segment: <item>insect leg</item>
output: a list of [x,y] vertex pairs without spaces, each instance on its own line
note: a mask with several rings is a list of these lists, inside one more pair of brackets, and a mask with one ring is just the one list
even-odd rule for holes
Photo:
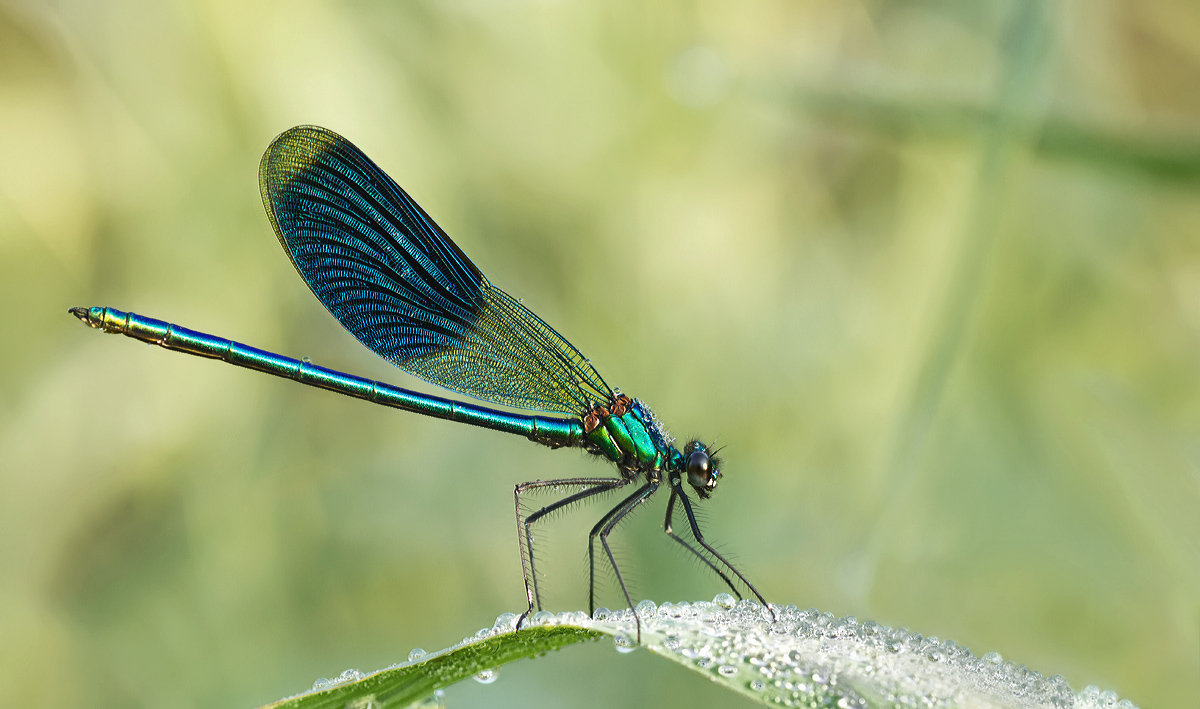
[[[594,495],[621,487],[628,484],[628,480],[621,478],[573,478],[528,482],[517,485],[514,492],[519,545],[523,573],[528,603],[527,611],[518,619],[517,628],[534,612],[535,607],[541,608],[540,593],[538,587],[533,552],[533,538],[531,534],[531,525],[546,515]],[[547,487],[584,487],[585,489],[544,507],[527,516],[522,512],[521,499],[523,493]]]
[[664,525],[664,530],[666,534],[698,558],[716,574],[720,577],[738,599],[742,598],[741,592],[727,575],[707,557],[680,537],[674,533],[672,520],[678,494],[673,488],[667,507]]
[[594,543],[603,526],[624,509],[626,505],[637,498],[645,490],[649,483],[647,483],[615,506],[602,516],[600,520],[594,525],[589,534],[589,547],[588,551],[589,563],[589,615],[593,615],[595,610],[595,578]]
[[[593,529],[589,538],[589,556],[594,545],[594,539],[598,534],[603,547],[617,578],[630,609],[634,611],[635,621],[637,625],[637,643],[641,644],[641,624],[630,595],[608,543],[608,536],[620,521],[654,493],[661,484],[656,480],[652,480],[640,488],[627,498],[607,515]],[[594,575],[593,577],[593,595],[594,593]]]
[[697,522],[688,497],[681,487],[680,483],[674,483],[673,488],[678,494],[681,501],[694,537],[700,545],[734,574],[755,596],[770,612],[774,620],[778,619],[774,609],[770,606],[762,595],[750,581],[704,539]]

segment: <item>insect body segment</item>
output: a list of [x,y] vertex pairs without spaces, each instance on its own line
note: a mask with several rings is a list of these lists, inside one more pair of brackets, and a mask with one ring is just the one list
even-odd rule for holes
[[662,471],[665,463],[679,455],[654,425],[656,422],[643,403],[622,394],[615,396],[607,407],[597,406],[588,411],[582,418],[588,449],[595,454],[605,456],[623,471],[631,475],[641,472]]

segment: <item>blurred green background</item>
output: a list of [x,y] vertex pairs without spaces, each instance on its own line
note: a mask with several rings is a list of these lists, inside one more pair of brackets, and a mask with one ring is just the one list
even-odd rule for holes
[[[292,270],[264,218],[255,176],[261,153],[275,134],[299,122],[329,126],[358,144],[419,200],[497,285],[520,297],[595,361],[608,381],[652,404],[677,436],[700,435],[728,446],[721,493],[706,505],[708,528],[771,599],[912,628],[1128,696],[1146,708],[1200,704],[1200,5],[1188,0],[669,2],[0,0],[0,526],[0,704],[57,707],[254,707],[352,667],[368,671],[453,642],[524,604],[510,494],[519,480],[608,472],[577,453],[398,412],[85,330],[65,308],[107,304],[423,391],[434,391],[362,349],[323,309]],[[452,687],[449,707],[747,706],[746,701],[641,653],[618,656],[606,642],[503,668],[496,684]],[[636,596],[675,601],[712,598],[720,584],[677,552],[659,531],[664,497],[618,535]],[[557,611],[586,607],[584,536],[600,507],[556,519],[543,534],[549,606]]]

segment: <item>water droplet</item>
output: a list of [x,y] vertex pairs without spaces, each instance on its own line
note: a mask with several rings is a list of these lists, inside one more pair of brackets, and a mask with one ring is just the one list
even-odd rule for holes
[[652,615],[656,612],[657,608],[656,604],[652,601],[647,599],[648,600],[643,600],[638,603],[635,609],[637,615],[644,618]]
[[751,690],[758,692],[764,691],[766,689],[766,685],[763,681],[759,680],[754,680],[748,683],[748,685]]
[[498,677],[497,671],[494,669],[486,669],[474,675],[474,680],[482,684],[490,684],[496,681]]
[[505,632],[513,630],[518,617],[516,614],[510,613],[503,613],[498,616],[493,626],[494,629],[501,632]]
[[411,650],[408,656],[408,660],[411,662],[418,660],[426,656],[427,652],[423,649],[418,647]]
[[993,651],[985,654],[982,659],[987,663],[993,665],[1000,665],[1003,661],[1002,656],[998,653]]
[[619,633],[613,637],[614,644],[618,652],[623,653],[628,653],[634,651],[637,647],[633,639],[623,633]]
[[731,594],[725,593],[721,593],[714,596],[713,603],[726,610],[731,609],[736,605],[736,599]]
[[587,622],[588,618],[587,614],[581,611],[568,611],[559,613],[556,619],[558,623],[573,625],[581,625]]
[[331,679],[323,678],[316,680],[313,685],[313,690],[318,691],[361,679],[367,675],[355,669],[348,669],[335,678]]
[[594,620],[605,620],[609,618],[611,614],[611,612],[608,608],[604,607],[600,607],[595,609],[592,616]]
[[533,615],[532,620],[533,624],[538,625],[551,625],[555,618],[554,613],[547,611],[539,611]]
[[306,364],[311,364],[311,360],[309,357],[305,356],[306,357],[302,357],[301,361]]
[[[413,705],[413,709],[443,709],[445,705],[444,700],[444,690],[438,689],[431,695]],[[362,709],[374,709],[377,705],[371,702]],[[358,704],[352,703],[350,706],[358,707]]]
[[718,667],[717,672],[724,677],[732,677],[738,674],[739,671],[737,667],[732,665],[722,665]]

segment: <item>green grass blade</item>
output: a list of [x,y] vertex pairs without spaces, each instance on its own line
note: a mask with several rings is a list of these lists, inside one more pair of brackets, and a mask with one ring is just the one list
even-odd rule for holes
[[334,684],[267,705],[264,709],[381,709],[409,706],[430,696],[436,691],[483,672],[522,658],[531,657],[575,643],[602,637],[599,632],[565,625],[531,627],[518,633],[507,631],[479,639],[470,639],[452,648],[366,675],[353,675],[343,682],[333,680]]
[[[642,649],[678,663],[706,678],[765,705],[851,709],[910,707],[992,709],[1134,709],[1133,704],[1090,686],[1081,692],[1073,691],[1061,676],[1047,677],[990,653],[980,658],[954,643],[880,625],[789,606],[777,609],[779,619],[773,623],[763,606],[722,594],[712,602],[639,604]],[[517,633],[512,632],[513,615],[502,616],[496,627],[443,652],[271,704],[266,709],[381,709],[411,705],[460,680],[517,659],[531,657],[581,641],[612,636],[619,651],[634,650],[637,628],[632,610],[611,613],[601,610],[593,620],[583,613],[545,614],[541,623]]]

